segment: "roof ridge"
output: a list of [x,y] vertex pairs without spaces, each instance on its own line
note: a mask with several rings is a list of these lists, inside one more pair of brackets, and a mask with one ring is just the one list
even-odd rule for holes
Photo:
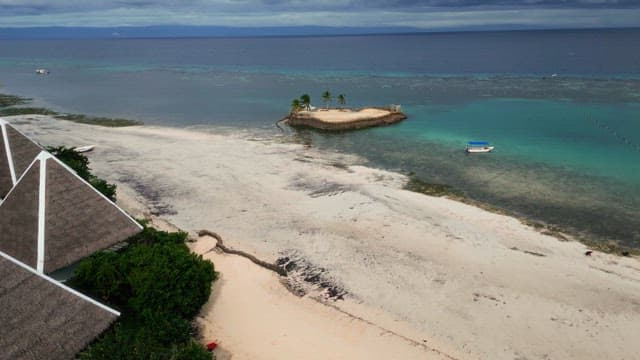
[[2,118],[0,118],[0,124],[4,125],[8,125],[14,130],[32,143],[34,144],[42,150],[47,150],[42,145],[34,140],[29,136],[28,136],[21,131],[17,128],[10,122]]
[[37,156],[36,156],[25,170],[17,180],[16,182],[2,200],[0,200],[0,207],[9,197],[9,196],[21,181],[37,161],[39,161],[39,157]]
[[5,126],[10,125],[6,120],[0,118],[0,128],[3,142],[5,150],[5,154],[7,158],[7,162],[9,169],[12,185],[15,185],[17,182],[15,171],[15,167],[11,147],[9,143],[8,133]]

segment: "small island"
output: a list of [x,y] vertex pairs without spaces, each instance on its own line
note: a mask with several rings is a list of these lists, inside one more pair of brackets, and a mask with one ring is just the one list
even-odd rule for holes
[[346,97],[342,94],[337,97],[339,104],[342,106],[338,108],[331,108],[332,95],[326,90],[322,96],[325,103],[325,108],[314,108],[311,104],[311,99],[308,94],[304,94],[299,98],[292,101],[290,114],[283,120],[289,125],[295,127],[309,127],[322,130],[335,130],[337,131],[359,129],[377,126],[381,126],[393,124],[402,121],[408,117],[401,110],[399,105],[393,105],[386,107],[367,107],[359,109],[354,109],[343,107],[346,103]]

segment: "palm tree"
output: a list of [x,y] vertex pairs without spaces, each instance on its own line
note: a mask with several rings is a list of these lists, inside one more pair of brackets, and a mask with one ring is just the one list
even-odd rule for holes
[[301,103],[308,112],[310,109],[311,103],[311,99],[309,95],[308,94],[304,94],[300,96],[300,101]]
[[291,105],[291,113],[295,113],[301,109],[301,103],[299,99],[293,99]]
[[338,95],[337,99],[340,105],[343,106],[346,104],[346,96],[343,94],[339,94],[341,95]]
[[323,102],[324,100],[327,109],[329,109],[329,106],[331,102],[332,98],[332,97],[329,91],[327,90],[322,93]]

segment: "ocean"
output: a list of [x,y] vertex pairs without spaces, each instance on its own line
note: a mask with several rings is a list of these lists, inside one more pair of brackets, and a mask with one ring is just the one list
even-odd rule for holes
[[[137,119],[153,125],[215,127],[258,131],[266,135],[282,136],[273,123],[287,113],[292,99],[309,92],[315,105],[321,105],[320,94],[325,90],[346,95],[348,106],[400,104],[410,119],[394,126],[334,134],[288,130],[287,137],[326,149],[362,155],[370,165],[411,174],[424,182],[451,185],[455,191],[518,216],[560,227],[591,241],[613,241],[636,248],[640,247],[640,46],[640,29],[446,33],[391,35],[312,37],[143,39],[53,40],[0,40],[0,91],[34,98],[34,104],[65,112]],[[468,140],[487,140],[497,147],[493,153],[469,157],[462,151]],[[37,76],[34,69],[44,67],[52,72],[47,76]]]

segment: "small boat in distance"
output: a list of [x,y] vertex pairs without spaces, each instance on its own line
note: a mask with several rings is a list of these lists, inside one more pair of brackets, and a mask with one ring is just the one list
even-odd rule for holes
[[75,151],[79,153],[83,153],[92,151],[95,147],[95,145],[86,145],[88,146],[83,146],[77,147],[76,146]]
[[42,75],[46,75],[50,73],[49,70],[42,68],[40,69],[36,69],[36,74]]
[[483,141],[469,141],[466,146],[465,151],[468,153],[485,153],[490,152],[495,148],[488,143],[489,142]]

